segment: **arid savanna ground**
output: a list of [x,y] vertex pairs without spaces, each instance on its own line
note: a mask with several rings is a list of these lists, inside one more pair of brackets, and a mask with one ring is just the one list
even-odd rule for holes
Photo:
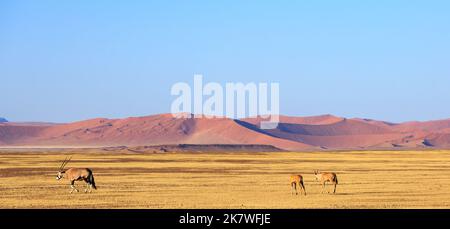
[[[450,151],[379,151],[262,153],[151,153],[147,154],[108,152],[93,149],[49,150],[0,150],[0,208],[425,208],[450,208]],[[89,194],[82,193],[84,186],[80,181],[78,185],[81,192],[71,194],[67,180],[56,181],[55,177],[58,167],[66,155],[73,155],[73,159],[66,167],[88,167],[93,169],[98,189]],[[312,173],[315,169],[337,172],[340,181],[336,195],[320,194],[321,186],[315,181]],[[289,174],[300,174],[304,175],[307,196],[294,196],[290,195]]]

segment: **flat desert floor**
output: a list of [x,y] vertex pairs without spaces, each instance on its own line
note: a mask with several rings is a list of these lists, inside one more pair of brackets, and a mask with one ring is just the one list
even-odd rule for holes
[[[359,208],[450,208],[450,151],[370,151],[287,153],[153,153],[147,154],[108,152],[100,150],[35,150],[14,150],[0,150],[0,208],[225,208]],[[78,182],[80,192],[71,194],[67,180],[56,181],[55,177],[58,167],[66,155],[73,155],[73,159],[66,167],[88,167],[93,170],[98,189],[89,194],[83,193],[84,183]],[[339,180],[336,194],[321,194],[321,187],[312,174],[314,169],[337,172]],[[290,195],[289,174],[300,174],[304,175],[307,196]]]

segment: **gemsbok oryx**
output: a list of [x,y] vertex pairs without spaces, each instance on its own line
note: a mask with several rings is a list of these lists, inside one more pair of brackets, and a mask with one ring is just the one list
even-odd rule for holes
[[336,187],[338,183],[338,179],[336,174],[334,173],[328,173],[324,172],[320,173],[316,170],[314,173],[316,180],[322,183],[322,194],[325,189],[326,182],[330,182],[330,183],[334,184],[334,189],[333,194],[337,193],[336,192]]
[[291,193],[292,195],[295,189],[295,194],[298,195],[297,188],[298,187],[299,187],[304,195],[306,195],[306,192],[303,181],[303,177],[300,175],[291,175],[290,177]]
[[56,179],[59,180],[64,177],[70,181],[71,193],[75,190],[76,192],[80,191],[75,187],[75,181],[82,181],[82,180],[86,182],[86,186],[85,193],[89,191],[90,193],[92,190],[92,188],[97,189],[97,188],[95,184],[94,177],[91,169],[87,168],[76,168],[64,169],[65,165],[71,160],[71,156],[68,160],[66,156],[66,158],[61,165],[57,174]]

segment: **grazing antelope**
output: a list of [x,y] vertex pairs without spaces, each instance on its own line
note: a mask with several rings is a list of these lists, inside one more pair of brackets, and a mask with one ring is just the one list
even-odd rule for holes
[[333,185],[334,183],[334,189],[333,193],[334,195],[336,191],[336,187],[338,183],[338,179],[336,174],[334,173],[324,173],[326,172],[318,173],[320,172],[316,170],[315,172],[314,170],[314,176],[315,174],[316,181],[320,181],[322,184],[322,192],[321,192],[322,194],[325,189],[326,182],[331,182]]
[[76,192],[80,191],[75,187],[75,181],[85,181],[86,183],[85,193],[89,191],[90,192],[92,192],[92,188],[97,189],[92,171],[88,168],[72,168],[65,170],[64,168],[67,163],[71,160],[71,156],[67,161],[67,157],[61,165],[57,174],[56,179],[59,180],[64,177],[70,181],[71,193],[75,190]]
[[299,187],[304,195],[306,195],[306,192],[303,181],[303,177],[300,175],[291,175],[290,177],[291,193],[292,195],[295,189],[295,194],[298,195],[297,188],[298,187]]

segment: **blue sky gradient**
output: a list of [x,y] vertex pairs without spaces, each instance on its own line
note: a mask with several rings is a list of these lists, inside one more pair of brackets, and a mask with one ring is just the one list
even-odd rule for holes
[[339,116],[371,118],[397,122],[404,121],[450,118],[450,1],[367,0],[319,1],[97,1],[0,1],[0,116],[15,121],[42,121],[65,122],[97,117],[117,118],[169,112],[172,99],[170,89],[173,84],[182,81],[192,83],[194,74],[203,74],[205,82],[280,82],[281,113],[289,115],[313,115],[331,113]]

